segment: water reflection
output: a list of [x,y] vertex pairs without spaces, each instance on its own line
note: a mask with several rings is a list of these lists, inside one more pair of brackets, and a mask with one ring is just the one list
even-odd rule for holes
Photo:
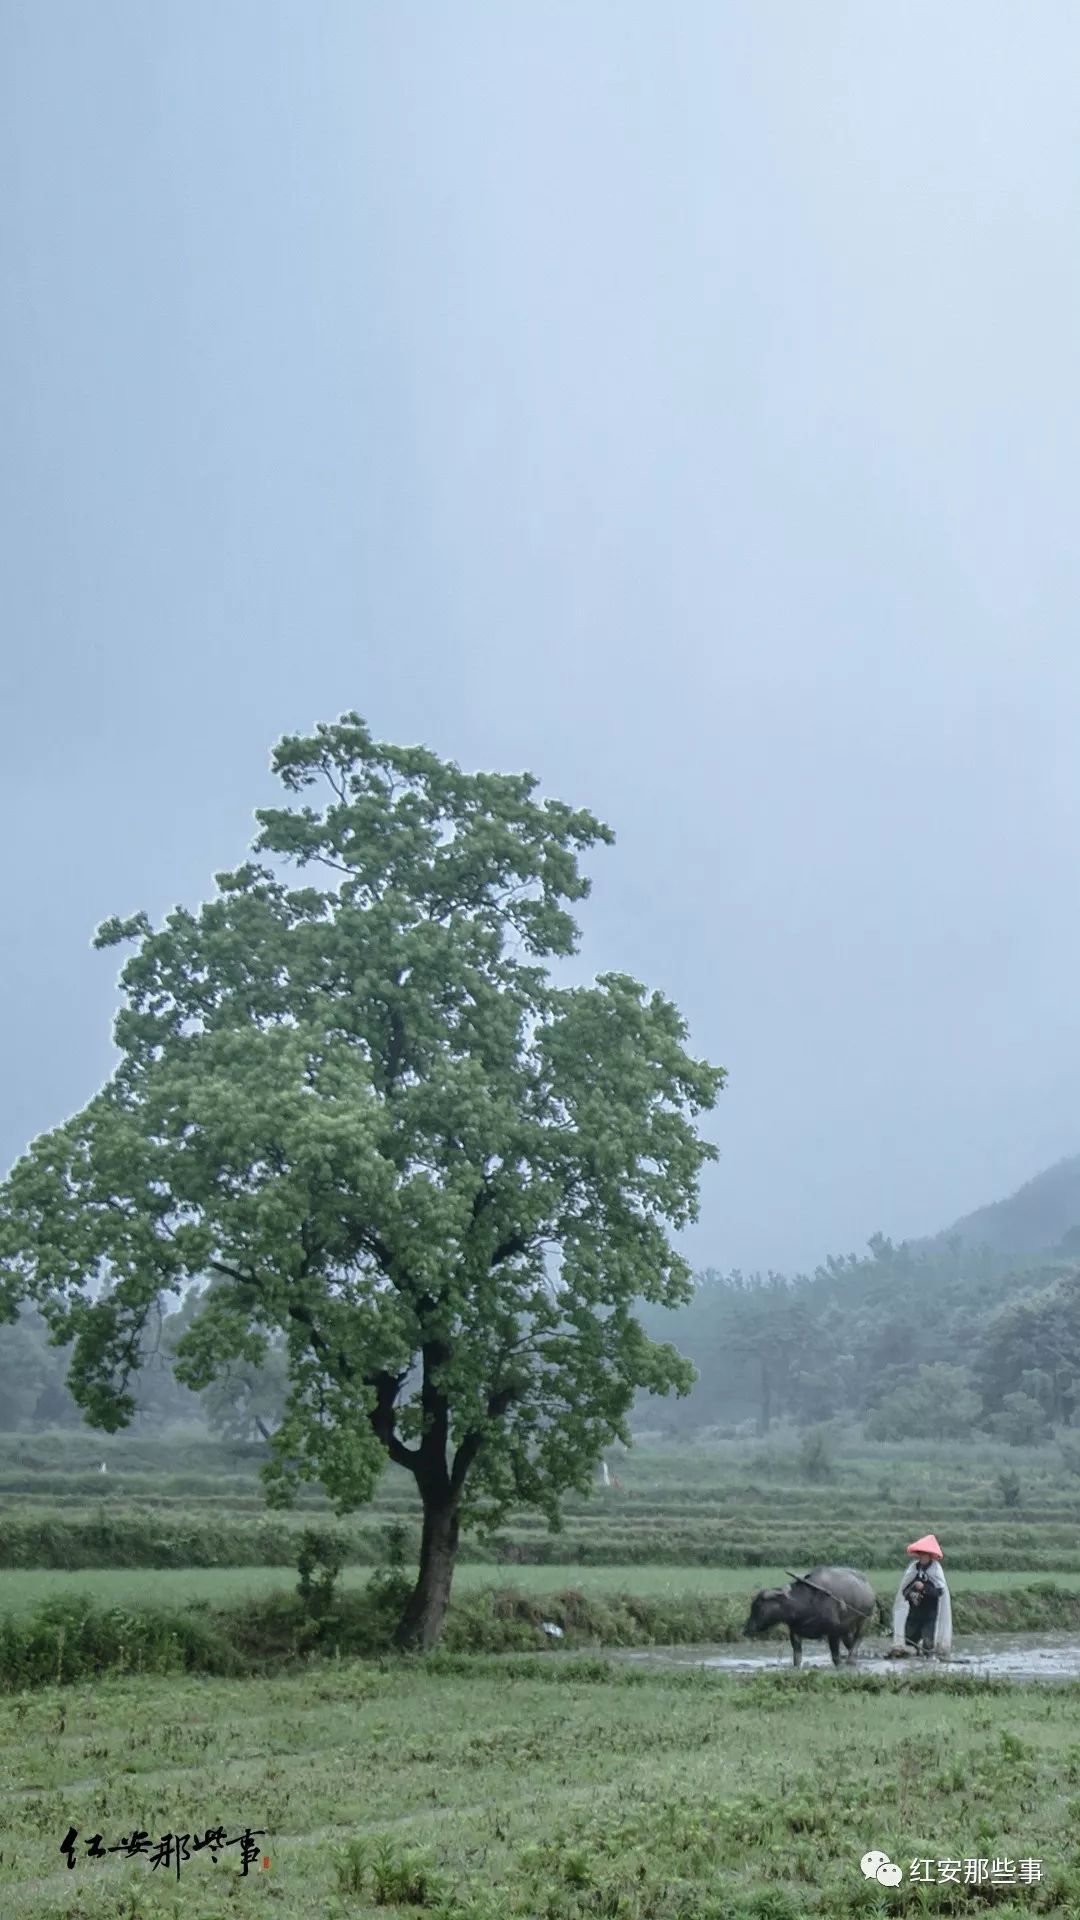
[[[946,1660],[914,1658],[889,1659],[886,1643],[869,1643],[850,1670],[845,1658],[840,1671],[906,1674],[962,1673],[1020,1680],[1080,1680],[1080,1641],[1067,1634],[1039,1633],[985,1637],[961,1636],[954,1641],[952,1657]],[[703,1667],[718,1671],[750,1674],[770,1670],[792,1670],[791,1652],[786,1642],[763,1647],[712,1646],[613,1650],[613,1656],[638,1662]],[[804,1642],[803,1668],[833,1669],[828,1651]]]

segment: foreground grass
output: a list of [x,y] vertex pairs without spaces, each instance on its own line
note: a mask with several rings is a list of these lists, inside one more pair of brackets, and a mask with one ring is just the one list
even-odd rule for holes
[[[199,1600],[222,1606],[297,1588],[296,1569],[286,1566],[258,1568],[112,1569],[66,1572],[46,1570],[0,1570],[0,1612],[30,1610],[42,1601],[69,1594],[87,1594],[99,1605],[185,1605]],[[631,1593],[644,1596],[719,1595],[749,1596],[759,1586],[786,1583],[786,1571],[782,1567],[730,1568],[623,1566],[602,1567],[552,1566],[496,1569],[486,1564],[470,1563],[458,1567],[453,1588],[458,1595],[494,1585],[541,1597],[571,1588],[589,1594]],[[1003,1592],[1028,1586],[1033,1576],[1009,1571],[949,1573],[953,1597],[968,1592]],[[900,1574],[900,1565],[871,1572],[869,1577],[879,1595],[891,1602]],[[340,1582],[347,1591],[364,1588],[372,1574],[366,1567],[345,1568]],[[1080,1574],[1066,1572],[1043,1576],[1062,1589],[1080,1590]]]
[[[938,1678],[873,1680],[812,1671],[737,1682],[712,1676],[629,1671],[602,1663],[442,1657],[421,1664],[358,1663],[259,1684],[218,1680],[112,1681],[0,1703],[1,1788],[0,1911],[9,1920],[225,1920],[274,1910],[299,1920],[361,1920],[423,1911],[444,1920],[835,1920],[889,1913],[979,1914],[992,1902],[998,1919],[1080,1912],[1080,1856],[1073,1838],[1080,1767],[1077,1689],[1018,1689]],[[242,1879],[235,1847],[215,1867],[203,1852],[175,1874],[115,1855],[66,1869],[59,1846],[70,1825],[113,1846],[136,1827],[158,1838],[218,1827],[265,1829],[257,1844],[271,1865]],[[916,1890],[905,1878],[911,1858],[1040,1858],[1042,1883],[1005,1890],[943,1885]],[[862,1880],[858,1860],[870,1846],[888,1852],[906,1874],[895,1891]]]

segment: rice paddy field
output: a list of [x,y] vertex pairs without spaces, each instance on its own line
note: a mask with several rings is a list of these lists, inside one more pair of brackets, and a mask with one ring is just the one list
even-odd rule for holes
[[[254,1453],[181,1436],[161,1441],[79,1436],[0,1436],[0,1691],[0,1920],[219,1920],[272,1911],[306,1920],[425,1913],[450,1920],[837,1920],[886,1914],[1080,1915],[1080,1685],[1019,1685],[952,1672],[837,1673],[822,1665],[737,1676],[617,1656],[604,1645],[605,1625],[633,1618],[645,1639],[681,1618],[738,1620],[752,1588],[834,1557],[863,1566],[891,1599],[908,1540],[931,1527],[943,1541],[956,1606],[986,1607],[988,1625],[1006,1628],[1047,1594],[1080,1636],[1080,1488],[1050,1451],[959,1449],[937,1484],[930,1457],[836,1440],[825,1481],[802,1476],[798,1436],[685,1449],[648,1445],[610,1462],[622,1485],[570,1504],[561,1537],[523,1524],[476,1543],[458,1571],[447,1650],[421,1660],[297,1648],[257,1667],[261,1609],[297,1604],[294,1547],[303,1526],[339,1528],[350,1544],[340,1607],[360,1606],[393,1524],[411,1541],[416,1515],[391,1481],[371,1511],[340,1522],[314,1499],[290,1515],[265,1514]],[[182,1635],[170,1637],[166,1671],[132,1670],[131,1630],[161,1608],[197,1620],[208,1644],[216,1620],[245,1621],[250,1671],[197,1671]],[[24,1680],[17,1658],[21,1640],[71,1634],[76,1595],[126,1651]],[[864,1877],[859,1861],[876,1848],[900,1869],[897,1885]],[[485,1652],[484,1632],[516,1612],[511,1644],[530,1651]],[[529,1625],[531,1605],[568,1625],[557,1647]],[[71,1867],[60,1847],[74,1827]]]
[[[224,1606],[296,1587],[295,1567],[134,1569],[95,1569],[79,1572],[48,1570],[8,1570],[0,1573],[0,1610],[25,1610],[63,1593],[86,1594],[105,1607],[139,1603],[177,1605],[203,1601]],[[783,1567],[742,1568],[546,1565],[534,1568],[495,1569],[485,1563],[468,1563],[458,1569],[454,1590],[458,1595],[497,1585],[502,1590],[545,1596],[571,1590],[600,1595],[630,1592],[644,1596],[697,1595],[732,1595],[746,1600],[757,1586],[785,1583],[787,1575]],[[950,1584],[954,1598],[966,1592],[1006,1592],[1028,1587],[1031,1578],[1018,1571],[981,1571],[953,1574]],[[867,1570],[876,1591],[891,1601],[899,1578],[899,1567]],[[370,1567],[346,1567],[340,1581],[344,1590],[363,1589],[371,1575]],[[1080,1593],[1080,1572],[1055,1573],[1053,1586]]]

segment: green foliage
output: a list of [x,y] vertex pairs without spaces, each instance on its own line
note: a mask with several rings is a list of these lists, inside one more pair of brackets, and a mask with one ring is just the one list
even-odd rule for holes
[[364,1839],[354,1839],[335,1856],[335,1867],[337,1890],[345,1896],[358,1896],[363,1894],[367,1887],[370,1859],[370,1843]]
[[[691,1301],[673,1315],[666,1331],[697,1368],[698,1383],[682,1405],[665,1410],[665,1426],[673,1436],[716,1429],[742,1433],[751,1420],[763,1434],[781,1419],[808,1426],[870,1417],[885,1409],[872,1431],[892,1436],[919,1405],[891,1399],[925,1378],[923,1369],[957,1365],[964,1374],[963,1395],[943,1413],[923,1409],[945,1438],[972,1436],[999,1410],[1005,1394],[1019,1389],[1038,1399],[1051,1425],[1067,1424],[1080,1404],[1080,1281],[1073,1257],[1032,1255],[1026,1260],[966,1245],[956,1236],[921,1245],[896,1246],[878,1235],[866,1255],[829,1259],[810,1276],[700,1274]],[[648,1332],[658,1332],[660,1318],[647,1307],[642,1314]]]
[[384,1537],[385,1563],[388,1569],[393,1572],[402,1572],[407,1564],[409,1552],[409,1538],[406,1528],[399,1522],[394,1522],[385,1528]]
[[[261,1361],[235,1357],[198,1393],[198,1405],[210,1431],[227,1439],[242,1442],[259,1440],[268,1441],[284,1419],[288,1393],[288,1358],[284,1338],[275,1331],[269,1335]],[[179,1309],[164,1321],[162,1344],[173,1371],[184,1340],[206,1302],[208,1293],[223,1290],[220,1280],[205,1288],[191,1287]]]
[[[72,1356],[70,1346],[52,1340],[48,1321],[37,1311],[24,1305],[11,1325],[5,1326],[0,1341],[0,1422],[4,1431],[38,1432],[82,1427],[82,1414],[66,1383]],[[156,1312],[150,1314],[136,1348],[139,1371],[138,1407],[133,1417],[139,1431],[158,1431],[173,1422],[202,1417],[198,1399],[176,1379],[167,1348],[167,1322]],[[0,1310],[3,1305],[2,1280],[0,1276]]]
[[324,1529],[306,1528],[301,1535],[297,1563],[299,1578],[297,1591],[306,1610],[316,1618],[328,1613],[334,1601],[334,1588],[346,1559],[346,1546],[340,1537]]
[[6,1690],[81,1683],[102,1676],[194,1671],[218,1675],[242,1672],[245,1667],[228,1632],[219,1629],[206,1613],[193,1610],[139,1607],[100,1609],[87,1597],[67,1596],[42,1603],[31,1615],[0,1615],[0,1685]]
[[0,1344],[0,1414],[6,1429],[13,1430],[30,1425],[46,1387],[55,1380],[58,1369],[59,1355],[47,1346],[44,1324],[38,1315],[24,1312],[12,1327],[5,1328]]
[[696,1218],[699,1172],[716,1151],[698,1136],[697,1118],[713,1107],[725,1075],[685,1052],[686,1027],[671,1002],[617,972],[580,987],[556,985],[546,965],[576,951],[572,906],[589,892],[577,857],[613,835],[590,814],[536,798],[532,776],[468,775],[426,751],[378,744],[356,714],[278,745],[273,764],[294,804],[260,812],[254,861],[218,878],[217,897],[194,912],[176,909],[156,931],[144,915],[102,926],[99,946],[132,940],[114,1035],[121,1059],[108,1085],[81,1113],[32,1145],[0,1192],[0,1312],[30,1298],[73,1352],[70,1388],[90,1423],[114,1433],[132,1419],[141,1342],[159,1302],[213,1277],[175,1350],[177,1379],[199,1393],[238,1367],[265,1368],[274,1350],[287,1354],[289,1394],[272,1442],[271,1486],[287,1502],[302,1481],[319,1481],[343,1513],[369,1500],[387,1458],[415,1475],[425,1502],[494,1524],[511,1510],[534,1506],[555,1521],[564,1494],[587,1488],[601,1450],[622,1437],[636,1393],[685,1392],[693,1375],[674,1348],[647,1336],[634,1310],[637,1299],[670,1308],[689,1296],[690,1273],[668,1238]]
[[[39,1313],[24,1305],[10,1325],[4,1326],[0,1341],[0,1424],[5,1431],[36,1431],[77,1426],[81,1418],[79,1409],[64,1383],[71,1354],[50,1342],[48,1325]],[[0,1326],[3,1322],[3,1296],[0,1292]]]
[[1051,1429],[1044,1410],[1038,1400],[1023,1391],[1004,1395],[1001,1411],[988,1418],[987,1426],[1010,1446],[1032,1446],[1050,1438]]
[[817,1427],[806,1434],[800,1447],[799,1460],[799,1470],[803,1477],[812,1482],[829,1482],[835,1477],[836,1467],[835,1458],[828,1431]]
[[1014,1470],[1004,1469],[999,1472],[997,1479],[1003,1502],[1007,1508],[1014,1509],[1020,1505],[1022,1489],[1020,1479]]
[[360,1897],[368,1892],[377,1908],[391,1906],[446,1910],[451,1898],[451,1889],[446,1877],[421,1849],[403,1847],[393,1835],[381,1835],[352,1841],[337,1859],[337,1881],[339,1892]]
[[[1044,1434],[1051,1424],[1069,1424],[1077,1410],[1080,1375],[1080,1274],[1072,1267],[1003,1306],[990,1318],[980,1342],[976,1368],[986,1407],[995,1409],[1020,1397],[1023,1404],[1012,1408],[1013,1418],[1006,1421],[1006,1437],[1025,1428]],[[991,1430],[1005,1432],[991,1416]]]
[[919,1366],[915,1375],[895,1387],[874,1408],[866,1423],[867,1436],[876,1440],[900,1441],[918,1439],[948,1440],[962,1438],[970,1432],[978,1417],[980,1404],[968,1370],[943,1363]]
[[[776,1273],[748,1278],[737,1272],[724,1276],[711,1271],[700,1276],[692,1298],[671,1323],[682,1349],[692,1356],[701,1381],[696,1396],[697,1418],[718,1418],[732,1401],[742,1411],[753,1409],[759,1431],[766,1434],[774,1419],[787,1412],[812,1423],[827,1420],[842,1412],[850,1361],[844,1350],[838,1318],[828,1302],[817,1299],[809,1286]],[[656,1330],[657,1314],[645,1312],[645,1325]]]
[[400,1522],[393,1522],[383,1530],[381,1561],[367,1583],[366,1600],[388,1633],[394,1622],[400,1618],[410,1596],[412,1584],[406,1572],[411,1543],[408,1531]]

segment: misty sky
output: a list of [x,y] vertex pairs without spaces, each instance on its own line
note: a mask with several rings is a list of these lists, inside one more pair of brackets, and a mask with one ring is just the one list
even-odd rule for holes
[[667,989],[689,1017],[695,1049],[729,1068],[692,1256],[716,1267],[799,1266],[866,1241],[933,1230],[1080,1147],[1076,470],[1080,444],[1079,17],[1073,5],[604,1],[2,0],[0,40],[4,908],[0,1162],[83,1103],[109,1071],[117,954],[90,951],[92,929],[110,913],[196,903],[247,845],[275,739],[356,706],[382,738],[425,742],[469,767],[532,768],[550,792],[608,818],[619,840],[593,857],[585,959]]

